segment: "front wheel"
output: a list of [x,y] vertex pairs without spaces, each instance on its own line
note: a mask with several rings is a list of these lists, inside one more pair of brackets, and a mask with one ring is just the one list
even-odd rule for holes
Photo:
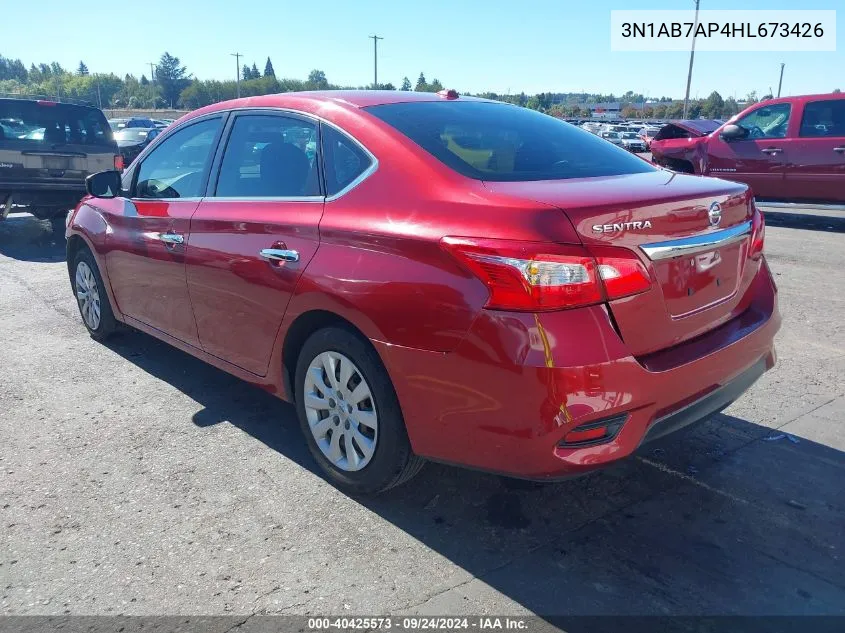
[[304,344],[298,359],[295,382],[297,411],[301,426],[312,455],[333,484],[351,493],[377,493],[405,482],[417,474],[424,462],[412,453],[399,403],[388,374],[376,352],[368,342],[346,328],[331,327],[317,331]]
[[73,268],[73,286],[81,316],[84,324],[92,337],[97,340],[104,340],[116,330],[118,325],[111,309],[102,279],[93,256],[87,248],[82,248],[76,255]]

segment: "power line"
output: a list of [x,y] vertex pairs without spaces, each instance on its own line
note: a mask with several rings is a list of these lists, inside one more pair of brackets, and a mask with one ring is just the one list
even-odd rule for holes
[[378,40],[383,40],[384,38],[376,35],[372,35],[368,37],[374,40],[374,89],[378,89],[377,70],[377,46]]
[[236,57],[236,93],[238,98],[240,98],[239,79],[240,81],[240,65],[239,60],[242,55],[238,51],[229,55]]

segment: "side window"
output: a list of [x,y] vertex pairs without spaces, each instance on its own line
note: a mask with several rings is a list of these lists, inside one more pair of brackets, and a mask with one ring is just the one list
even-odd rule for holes
[[255,114],[238,116],[235,120],[223,156],[215,196],[241,198],[320,196],[317,162],[317,125],[309,121],[292,117]]
[[763,105],[735,122],[749,131],[747,139],[782,138],[786,136],[791,107],[790,103],[782,103],[768,106]]
[[177,131],[155,148],[144,160],[138,169],[137,183],[135,189],[135,198],[184,198],[199,197],[203,195],[204,174],[213,152],[215,139],[221,124],[221,118],[213,118],[196,123]]
[[361,148],[356,142],[329,125],[322,125],[323,134],[322,143],[325,155],[325,160],[327,195],[331,196],[344,189],[370,167],[372,160]]
[[802,137],[845,137],[845,99],[812,102],[807,103],[804,108],[799,134]]

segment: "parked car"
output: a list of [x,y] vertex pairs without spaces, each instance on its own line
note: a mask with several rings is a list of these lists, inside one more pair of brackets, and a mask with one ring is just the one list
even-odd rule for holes
[[621,142],[621,146],[625,149],[631,152],[645,152],[647,148],[645,142],[640,138],[636,132],[630,131],[622,132],[617,133],[617,136]]
[[120,167],[117,147],[103,113],[98,108],[40,100],[15,99],[0,99],[0,220],[5,219],[14,205],[23,207],[40,219],[63,219],[85,194],[85,179],[89,174]]
[[621,133],[614,131],[601,131],[597,134],[600,138],[620,147],[623,145]]
[[720,176],[748,184],[758,197],[773,200],[804,201],[845,204],[845,96],[839,93],[778,98],[754,104],[710,133],[696,138],[661,141],[662,131],[652,144],[653,161],[674,170],[704,175]]
[[[413,477],[425,458],[544,481],[589,472],[631,455],[643,442],[720,411],[775,363],[773,337],[780,324],[774,284],[763,254],[763,219],[746,185],[670,173],[557,119],[525,108],[443,92],[333,91],[251,97],[201,108],[165,130],[124,173],[104,172],[88,178],[89,194],[69,220],[67,250],[70,278],[85,326],[95,339],[104,339],[123,322],[295,403],[303,433],[314,458],[333,484],[352,492],[379,492]],[[298,142],[317,136],[311,159]]]
[[650,148],[650,146],[652,141],[660,131],[663,128],[654,126],[646,126],[639,130],[638,135],[643,141],[645,144],[647,152]]
[[148,128],[158,127],[152,119],[139,117],[131,117],[129,118],[118,118],[109,120],[109,124],[112,130],[117,131],[126,128]]
[[114,137],[123,160],[123,165],[129,165],[157,135],[161,133],[162,128],[148,128],[126,127],[114,133]]

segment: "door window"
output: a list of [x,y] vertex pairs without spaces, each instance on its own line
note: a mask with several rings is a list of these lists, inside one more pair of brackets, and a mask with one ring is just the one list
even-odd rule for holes
[[241,115],[236,118],[223,156],[215,196],[220,197],[243,198],[284,198],[320,196],[318,171],[317,146],[317,126],[313,122],[293,117],[269,115]]
[[135,194],[136,198],[148,198],[169,199],[201,197],[204,193],[204,176],[212,156],[216,138],[221,125],[221,118],[213,118],[204,120],[186,127],[170,135],[147,156],[139,167]]
[[845,99],[810,102],[805,105],[799,133],[800,137],[845,137]]
[[748,139],[785,138],[791,109],[790,103],[781,103],[768,106],[763,105],[735,122],[749,131]]
[[322,145],[325,152],[325,162],[327,194],[331,196],[336,194],[348,186],[370,167],[372,160],[368,154],[354,141],[342,133],[330,126],[324,124],[323,129]]

